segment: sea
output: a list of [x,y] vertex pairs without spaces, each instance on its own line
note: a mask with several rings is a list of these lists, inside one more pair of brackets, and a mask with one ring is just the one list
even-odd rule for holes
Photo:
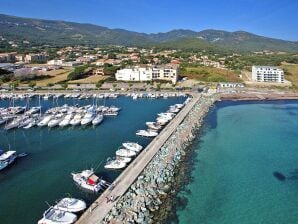
[[217,102],[207,116],[200,134],[193,145],[194,149],[188,163],[189,167],[188,180],[182,188],[175,199],[177,203],[175,216],[168,222],[186,224],[193,223],[206,224],[298,224],[298,101],[292,101],[266,101],[237,102],[227,101]]
[[[156,99],[144,99],[132,100],[132,98],[123,96],[115,99],[108,99],[100,100],[96,103],[103,105],[109,106],[113,105],[122,109],[117,117],[105,117],[103,123],[96,127],[89,127],[85,128],[79,127],[56,128],[50,129],[46,127],[42,128],[32,128],[27,130],[21,129],[6,131],[0,128],[0,148],[6,150],[14,150],[20,153],[24,152],[29,153],[27,157],[20,158],[7,169],[0,171],[0,224],[13,224],[17,223],[28,224],[36,223],[41,218],[43,213],[49,206],[54,205],[57,200],[69,196],[85,200],[89,205],[99,196],[94,194],[88,194],[77,187],[74,183],[71,176],[71,172],[92,168],[96,169],[96,174],[108,181],[111,182],[121,173],[118,171],[109,171],[104,169],[104,164],[109,157],[115,156],[115,152],[122,143],[126,141],[132,141],[137,142],[145,147],[151,140],[147,138],[137,137],[135,134],[137,130],[146,128],[145,121],[154,121],[158,113],[166,111],[170,105],[184,102],[185,97],[171,97],[167,99],[160,98]],[[95,103],[94,99],[87,99],[83,100],[59,98],[57,101],[50,98],[49,100],[41,100],[41,104],[43,112],[49,108],[66,104],[71,105],[86,105]],[[15,100],[14,106],[39,106],[39,101],[37,97],[30,100]],[[0,107],[12,106],[12,102],[8,100],[1,100]]]

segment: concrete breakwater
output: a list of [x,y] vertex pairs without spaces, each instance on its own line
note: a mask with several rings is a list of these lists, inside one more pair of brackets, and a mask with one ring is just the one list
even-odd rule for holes
[[190,143],[194,140],[196,131],[201,125],[204,117],[217,98],[218,97],[202,96],[196,103],[189,112],[173,133],[166,141],[157,153],[129,189],[117,202],[106,216],[102,222],[105,223],[154,223],[154,213],[158,210],[172,188],[174,184],[174,177],[176,170],[181,158],[185,154]]

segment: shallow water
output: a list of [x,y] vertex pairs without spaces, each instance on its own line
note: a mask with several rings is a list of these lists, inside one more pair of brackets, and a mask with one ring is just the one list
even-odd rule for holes
[[227,102],[219,102],[206,119],[204,130],[202,135],[195,144],[195,156],[193,164],[190,183],[179,194],[180,201],[185,203],[178,206],[177,217],[179,223],[222,224],[281,224],[285,223],[290,224],[298,223],[298,101],[273,101],[268,103],[256,102],[245,103]]
[[[9,131],[0,130],[0,148],[15,150],[18,152],[28,152],[29,156],[23,158],[19,158],[11,167],[0,172],[0,223],[7,224],[17,223],[28,224],[36,223],[42,216],[43,211],[47,209],[46,201],[51,205],[56,200],[63,197],[68,193],[75,197],[81,198],[90,203],[97,197],[94,195],[86,194],[76,187],[72,180],[70,173],[76,171],[92,167],[97,168],[96,172],[110,182],[119,175],[119,172],[104,170],[103,166],[107,158],[114,156],[117,149],[123,141],[135,141],[145,146],[149,143],[149,139],[142,138],[135,135],[136,130],[145,128],[145,121],[154,121],[157,113],[166,111],[170,105],[183,102],[184,98],[153,99],[139,99],[135,101],[130,98],[124,97],[120,97],[116,99],[101,100],[97,103],[108,105],[113,105],[123,108],[117,117],[106,117],[103,123],[97,127],[82,128],[78,127],[74,128],[57,128],[53,129],[45,128],[34,128],[27,130],[20,129]],[[59,99],[58,102],[51,100],[41,102],[44,110],[49,107],[58,105],[60,106],[67,102],[70,105],[76,104],[85,105],[92,103],[92,100],[87,100]],[[38,100],[34,99],[30,101],[30,106],[38,106]],[[0,107],[9,105],[9,101],[0,101]],[[16,101],[14,105],[24,105],[25,101]]]

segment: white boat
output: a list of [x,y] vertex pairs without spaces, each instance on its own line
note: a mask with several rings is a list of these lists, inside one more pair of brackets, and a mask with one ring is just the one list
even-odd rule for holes
[[12,163],[14,162],[17,157],[16,151],[8,151],[0,155],[0,170],[2,170],[8,166]]
[[72,212],[74,213],[82,211],[86,209],[86,203],[82,200],[78,200],[80,199],[66,197],[66,198],[61,199],[54,207],[56,209],[58,209],[62,211],[68,212]]
[[5,125],[4,129],[6,130],[15,129],[13,128],[18,128],[20,123],[21,123],[23,119],[22,117],[18,117],[14,119],[11,121],[11,122],[6,125]]
[[124,147],[128,149],[136,152],[140,152],[143,148],[142,146],[137,143],[131,142],[126,142],[122,144]]
[[130,163],[132,159],[133,158],[127,157],[121,157],[119,156],[115,158],[118,159],[116,160],[126,163]]
[[64,118],[59,124],[60,127],[65,127],[69,125],[70,125],[71,120],[72,118],[72,114],[67,114]]
[[56,118],[53,118],[53,119],[49,121],[48,126],[48,127],[52,128],[58,126],[59,124],[62,120],[63,115],[61,114],[59,114],[54,117]]
[[70,122],[71,125],[74,126],[80,125],[81,123],[82,118],[80,114],[76,114],[72,120]]
[[102,189],[107,188],[109,185],[105,180],[101,179],[95,175],[93,169],[89,170],[83,170],[82,172],[78,173],[72,173],[73,179],[77,185],[83,189],[88,190],[88,191],[97,193],[98,192]]
[[53,117],[53,115],[49,115],[45,117],[37,124],[37,126],[42,127],[48,125],[48,124]]
[[125,157],[133,157],[137,155],[137,153],[135,151],[124,148],[121,148],[116,151],[116,156]]
[[158,133],[152,130],[138,130],[136,133],[136,135],[146,137],[155,137],[159,134]]
[[37,124],[37,120],[36,119],[32,119],[30,123],[29,123],[25,126],[22,128],[26,129],[30,129],[30,128],[35,126]]
[[146,122],[146,124],[148,127],[149,128],[154,130],[158,130],[157,131],[161,129],[162,129],[162,127],[160,123],[156,122]]
[[51,207],[43,213],[43,218],[38,221],[38,224],[71,224],[76,222],[77,220],[77,215],[74,214],[70,212],[62,211],[53,207]]
[[91,124],[93,119],[95,118],[95,114],[91,112],[87,112],[81,121],[81,125],[87,125]]
[[99,125],[103,120],[103,115],[100,114],[96,116],[92,121],[92,125],[97,126],[95,125]]
[[33,107],[31,108],[27,111],[24,113],[30,115],[32,114],[36,114],[34,113],[40,112],[41,108],[42,107]]
[[111,160],[107,161],[104,167],[106,169],[114,169],[114,170],[118,169],[122,169],[126,167],[128,165],[124,162],[116,159],[115,160]]

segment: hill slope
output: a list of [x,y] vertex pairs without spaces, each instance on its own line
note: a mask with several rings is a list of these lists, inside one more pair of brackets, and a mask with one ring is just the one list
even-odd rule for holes
[[85,44],[88,45],[107,45],[111,44],[115,45],[138,46],[155,46],[186,49],[200,49],[206,47],[209,49],[228,49],[236,51],[255,51],[264,50],[281,51],[298,52],[298,42],[282,40],[264,37],[243,31],[231,32],[216,30],[204,30],[199,32],[188,30],[178,29],[163,33],[152,34],[148,34],[129,31],[122,29],[110,29],[106,27],[95,25],[61,21],[33,19],[11,16],[0,14],[0,35],[8,40],[26,40],[36,44],[48,44],[60,46]]

